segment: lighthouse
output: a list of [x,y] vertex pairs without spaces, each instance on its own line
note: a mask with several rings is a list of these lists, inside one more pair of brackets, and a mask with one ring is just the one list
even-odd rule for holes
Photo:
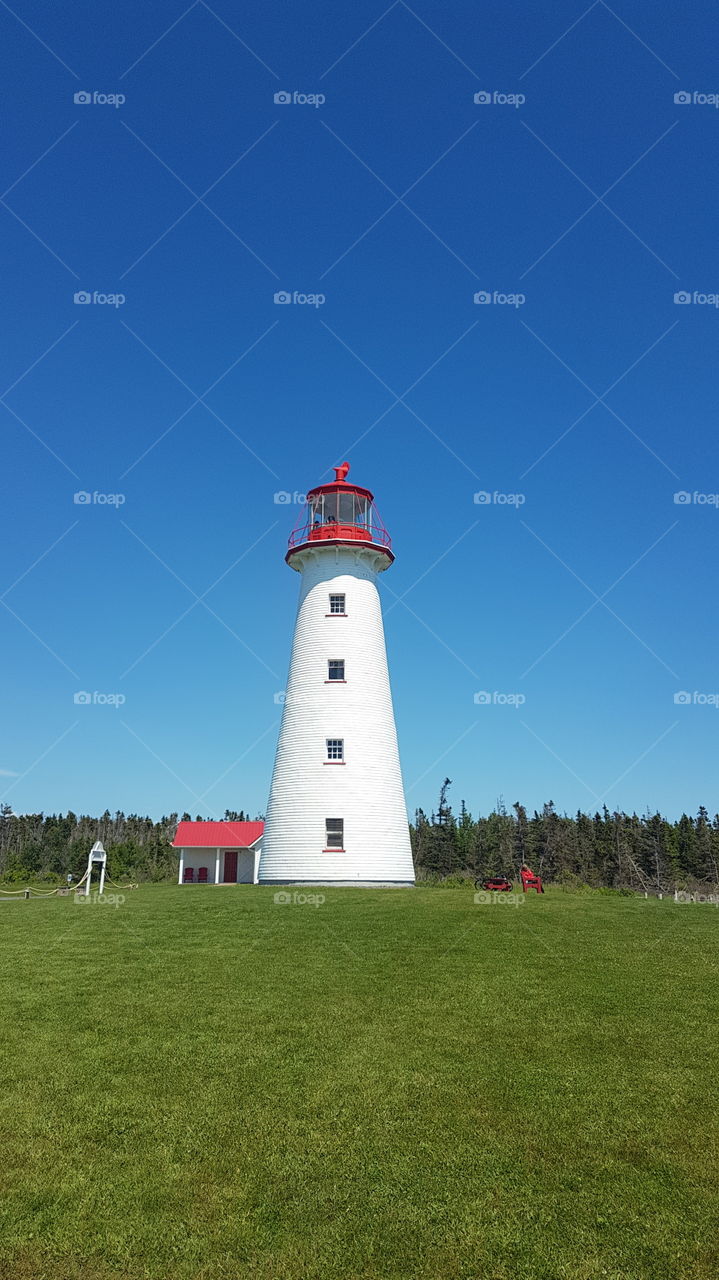
[[372,492],[348,482],[349,463],[335,469],[335,480],[310,490],[298,525],[290,536],[286,562],[302,576],[287,686],[261,850],[258,879],[261,884],[409,886],[415,883],[377,580],[394,561],[390,538],[376,511]]

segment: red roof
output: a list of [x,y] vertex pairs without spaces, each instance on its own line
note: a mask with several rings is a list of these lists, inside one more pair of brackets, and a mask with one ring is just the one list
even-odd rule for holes
[[250,848],[264,832],[264,821],[239,822],[180,821],[173,843],[173,848]]

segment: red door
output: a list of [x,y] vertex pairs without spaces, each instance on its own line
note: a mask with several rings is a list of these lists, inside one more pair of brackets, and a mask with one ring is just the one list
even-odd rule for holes
[[238,855],[236,850],[227,850],[224,855],[224,883],[237,883],[237,871]]

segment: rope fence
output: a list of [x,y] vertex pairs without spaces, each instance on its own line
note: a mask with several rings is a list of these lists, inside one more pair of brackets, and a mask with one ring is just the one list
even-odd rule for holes
[[[71,894],[75,894],[85,886],[90,871],[86,870],[84,874],[75,884],[58,886],[52,889],[42,889],[28,886],[18,889],[6,889],[0,885],[0,900],[20,898],[29,899],[47,899],[57,896],[67,896]],[[131,890],[139,888],[139,884],[132,882],[125,884],[117,884],[105,876],[105,884],[119,890]]]

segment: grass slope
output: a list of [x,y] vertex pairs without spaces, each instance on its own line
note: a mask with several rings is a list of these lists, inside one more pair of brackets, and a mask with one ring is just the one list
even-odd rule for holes
[[72,898],[0,904],[2,1007],[0,1131],[0,1276],[20,1280],[404,1280],[484,1278],[505,1280],[715,1280],[719,1274],[717,1161],[717,909],[609,896],[532,895],[520,904],[474,905],[472,891],[430,889],[410,891],[326,890],[323,906],[275,905],[268,889],[142,886],[120,907],[74,904]]

